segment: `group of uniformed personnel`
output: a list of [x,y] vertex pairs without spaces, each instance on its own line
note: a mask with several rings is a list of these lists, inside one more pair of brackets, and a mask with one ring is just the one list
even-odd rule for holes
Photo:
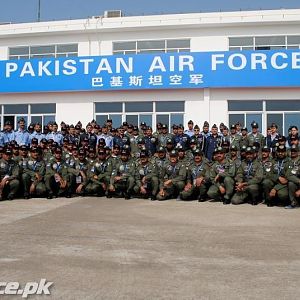
[[[80,122],[75,126],[62,123],[60,133],[56,123],[49,124],[47,134],[41,132],[41,124],[35,124],[33,133],[28,132],[24,127],[22,118],[18,130],[18,139],[6,140],[0,147],[0,200],[22,197],[26,199],[33,197],[45,197],[49,199],[60,196],[87,195],[130,198],[136,197],[154,200],[163,200],[174,198],[179,200],[220,201],[224,204],[237,204],[248,203],[255,205],[262,202],[269,206],[280,205],[290,208],[297,208],[300,195],[300,164],[298,143],[299,143],[298,133],[293,134],[291,129],[288,138],[281,136],[274,129],[266,139],[258,130],[258,124],[253,121],[251,134],[246,128],[239,128],[238,124],[233,124],[229,130],[224,125],[219,132],[215,124],[209,131],[209,124],[205,122],[201,132],[198,126],[189,121],[187,130],[181,125],[172,126],[173,133],[169,133],[167,124],[158,124],[155,134],[147,124],[141,124],[141,128],[125,123],[116,130],[112,128],[112,121],[108,120],[102,128],[93,120],[84,130]],[[7,137],[7,128],[11,131],[9,124],[1,134]],[[270,129],[276,128],[276,124],[272,124]],[[27,135],[26,140],[21,134]]]

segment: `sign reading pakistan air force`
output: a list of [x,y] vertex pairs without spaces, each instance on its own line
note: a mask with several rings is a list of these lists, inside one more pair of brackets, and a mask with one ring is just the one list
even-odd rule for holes
[[53,58],[22,60],[0,61],[0,92],[5,93],[30,92],[81,91],[98,90],[122,90],[145,89],[166,89],[179,88],[183,89],[196,88],[229,88],[252,87],[300,87],[300,50],[277,50],[277,51],[209,52],[172,53],[155,55],[141,54],[135,55],[84,57]]

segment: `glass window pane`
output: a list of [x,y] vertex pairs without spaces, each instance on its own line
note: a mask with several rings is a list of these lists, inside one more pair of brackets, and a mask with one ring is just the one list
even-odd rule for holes
[[253,45],[253,37],[230,37],[229,40],[229,46],[248,46]]
[[34,124],[38,123],[42,124],[42,116],[31,116],[31,123],[35,123]]
[[183,124],[184,122],[184,118],[183,114],[171,114],[171,125],[176,124],[176,125]]
[[269,46],[259,46],[254,48],[256,49],[254,50],[271,50],[271,47]]
[[300,113],[286,113],[284,117],[285,119],[285,123],[284,134],[287,135],[288,135],[288,130],[290,126],[297,126],[299,130],[300,128]]
[[9,55],[28,55],[29,53],[29,47],[18,47],[14,48],[9,48]]
[[263,102],[261,101],[233,101],[229,100],[228,103],[228,110],[231,111],[261,111],[263,108]]
[[299,45],[294,45],[292,46],[287,46],[287,49],[299,49]]
[[108,115],[96,115],[96,121],[98,125],[103,126],[106,122],[108,118]]
[[49,45],[45,46],[32,46],[30,49],[31,54],[42,54],[51,53],[55,53],[55,45]]
[[281,133],[283,132],[283,114],[267,114],[267,125],[268,127],[273,123],[277,124],[278,128],[278,132]]
[[115,129],[116,128],[122,125],[122,115],[109,115],[109,118],[112,119],[112,125]]
[[255,37],[255,44],[258,45],[285,45],[285,36],[266,36],[262,37]]
[[158,114],[156,117],[156,123],[158,123],[167,124],[169,128],[170,125],[168,124],[170,124],[169,119],[169,115],[167,114]]
[[54,52],[53,54],[35,54],[30,56],[30,58],[50,58],[55,57],[55,56]]
[[276,101],[272,101],[268,100],[270,101],[266,101],[266,110],[269,111],[300,111],[300,100],[286,100]]
[[97,113],[104,112],[102,113],[118,112],[122,112],[122,102],[117,102],[109,103],[105,102],[101,102],[99,103],[95,103],[95,112]]
[[113,45],[113,49],[114,51],[121,50],[135,50],[136,48],[136,41],[132,41],[130,42],[114,42]]
[[165,49],[157,49],[153,50],[138,50],[138,53],[157,53],[162,52],[160,53],[165,53]]
[[126,115],[126,122],[127,120],[128,124],[132,124],[134,126],[139,126],[138,119],[138,115]]
[[186,40],[167,40],[167,48],[190,48],[190,40],[188,39],[184,39]]
[[11,55],[13,56],[9,56],[9,59],[13,60],[14,59],[28,59],[29,57],[29,55],[16,55],[18,56]]
[[57,45],[57,51],[58,53],[63,52],[78,52],[78,44],[63,44],[61,45]]
[[246,126],[249,131],[250,131],[251,127],[251,123],[254,121],[258,124],[260,129],[262,128],[262,114],[246,114]]
[[137,49],[165,49],[165,40],[161,40],[157,41],[153,40],[151,41],[137,41]]
[[127,102],[129,103],[125,103],[125,112],[152,112],[153,110],[153,102]]
[[139,123],[144,122],[147,124],[145,125],[152,127],[153,123],[152,125],[152,115],[148,114],[150,115],[140,115],[139,118]]
[[50,103],[48,104],[32,104],[31,107],[31,113],[34,114],[54,113],[56,113],[56,104],[54,103]]
[[55,120],[55,116],[53,115],[44,115],[43,118],[43,126],[47,125],[49,122],[54,122]]
[[24,104],[20,104],[16,105],[4,105],[4,113],[7,114],[27,114],[28,112],[28,105]]
[[235,123],[239,122],[243,128],[245,123],[244,120],[244,114],[229,114],[229,125],[233,124],[237,124]]
[[181,48],[183,49],[178,49],[178,52],[190,52],[191,51],[190,48]]
[[291,45],[296,44],[300,44],[300,36],[287,36],[287,44],[293,44]]
[[159,112],[184,112],[185,110],[184,106],[185,102],[183,101],[162,101],[160,102],[156,102],[156,111]]

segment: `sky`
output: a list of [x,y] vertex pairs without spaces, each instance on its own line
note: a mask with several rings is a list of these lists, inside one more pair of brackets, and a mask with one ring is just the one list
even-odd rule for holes
[[[250,10],[270,9],[293,8],[300,8],[300,0],[253,0],[249,1],[227,0],[208,0],[204,1],[200,0],[153,0],[149,1],[141,0],[40,0],[41,6],[41,21],[61,20],[87,18],[93,16],[101,16],[105,10],[122,10],[125,16],[158,14],[177,13],[206,12],[227,11]],[[37,20],[38,10],[38,4],[39,0],[0,0],[0,23],[5,22],[19,23],[26,22],[33,22]]]

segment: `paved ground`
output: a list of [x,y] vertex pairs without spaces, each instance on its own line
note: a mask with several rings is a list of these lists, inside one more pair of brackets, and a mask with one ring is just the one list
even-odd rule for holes
[[[42,277],[54,282],[50,299],[290,299],[300,299],[300,210],[286,210],[278,207],[268,208],[261,205],[254,207],[247,205],[235,206],[216,203],[181,202],[173,200],[162,202],[133,199],[128,201],[121,199],[91,198],[74,198],[49,200],[39,199],[0,202],[0,281],[18,281],[22,283],[29,281],[39,281]],[[37,295],[29,299],[40,299]],[[13,295],[4,298],[13,299]]]

